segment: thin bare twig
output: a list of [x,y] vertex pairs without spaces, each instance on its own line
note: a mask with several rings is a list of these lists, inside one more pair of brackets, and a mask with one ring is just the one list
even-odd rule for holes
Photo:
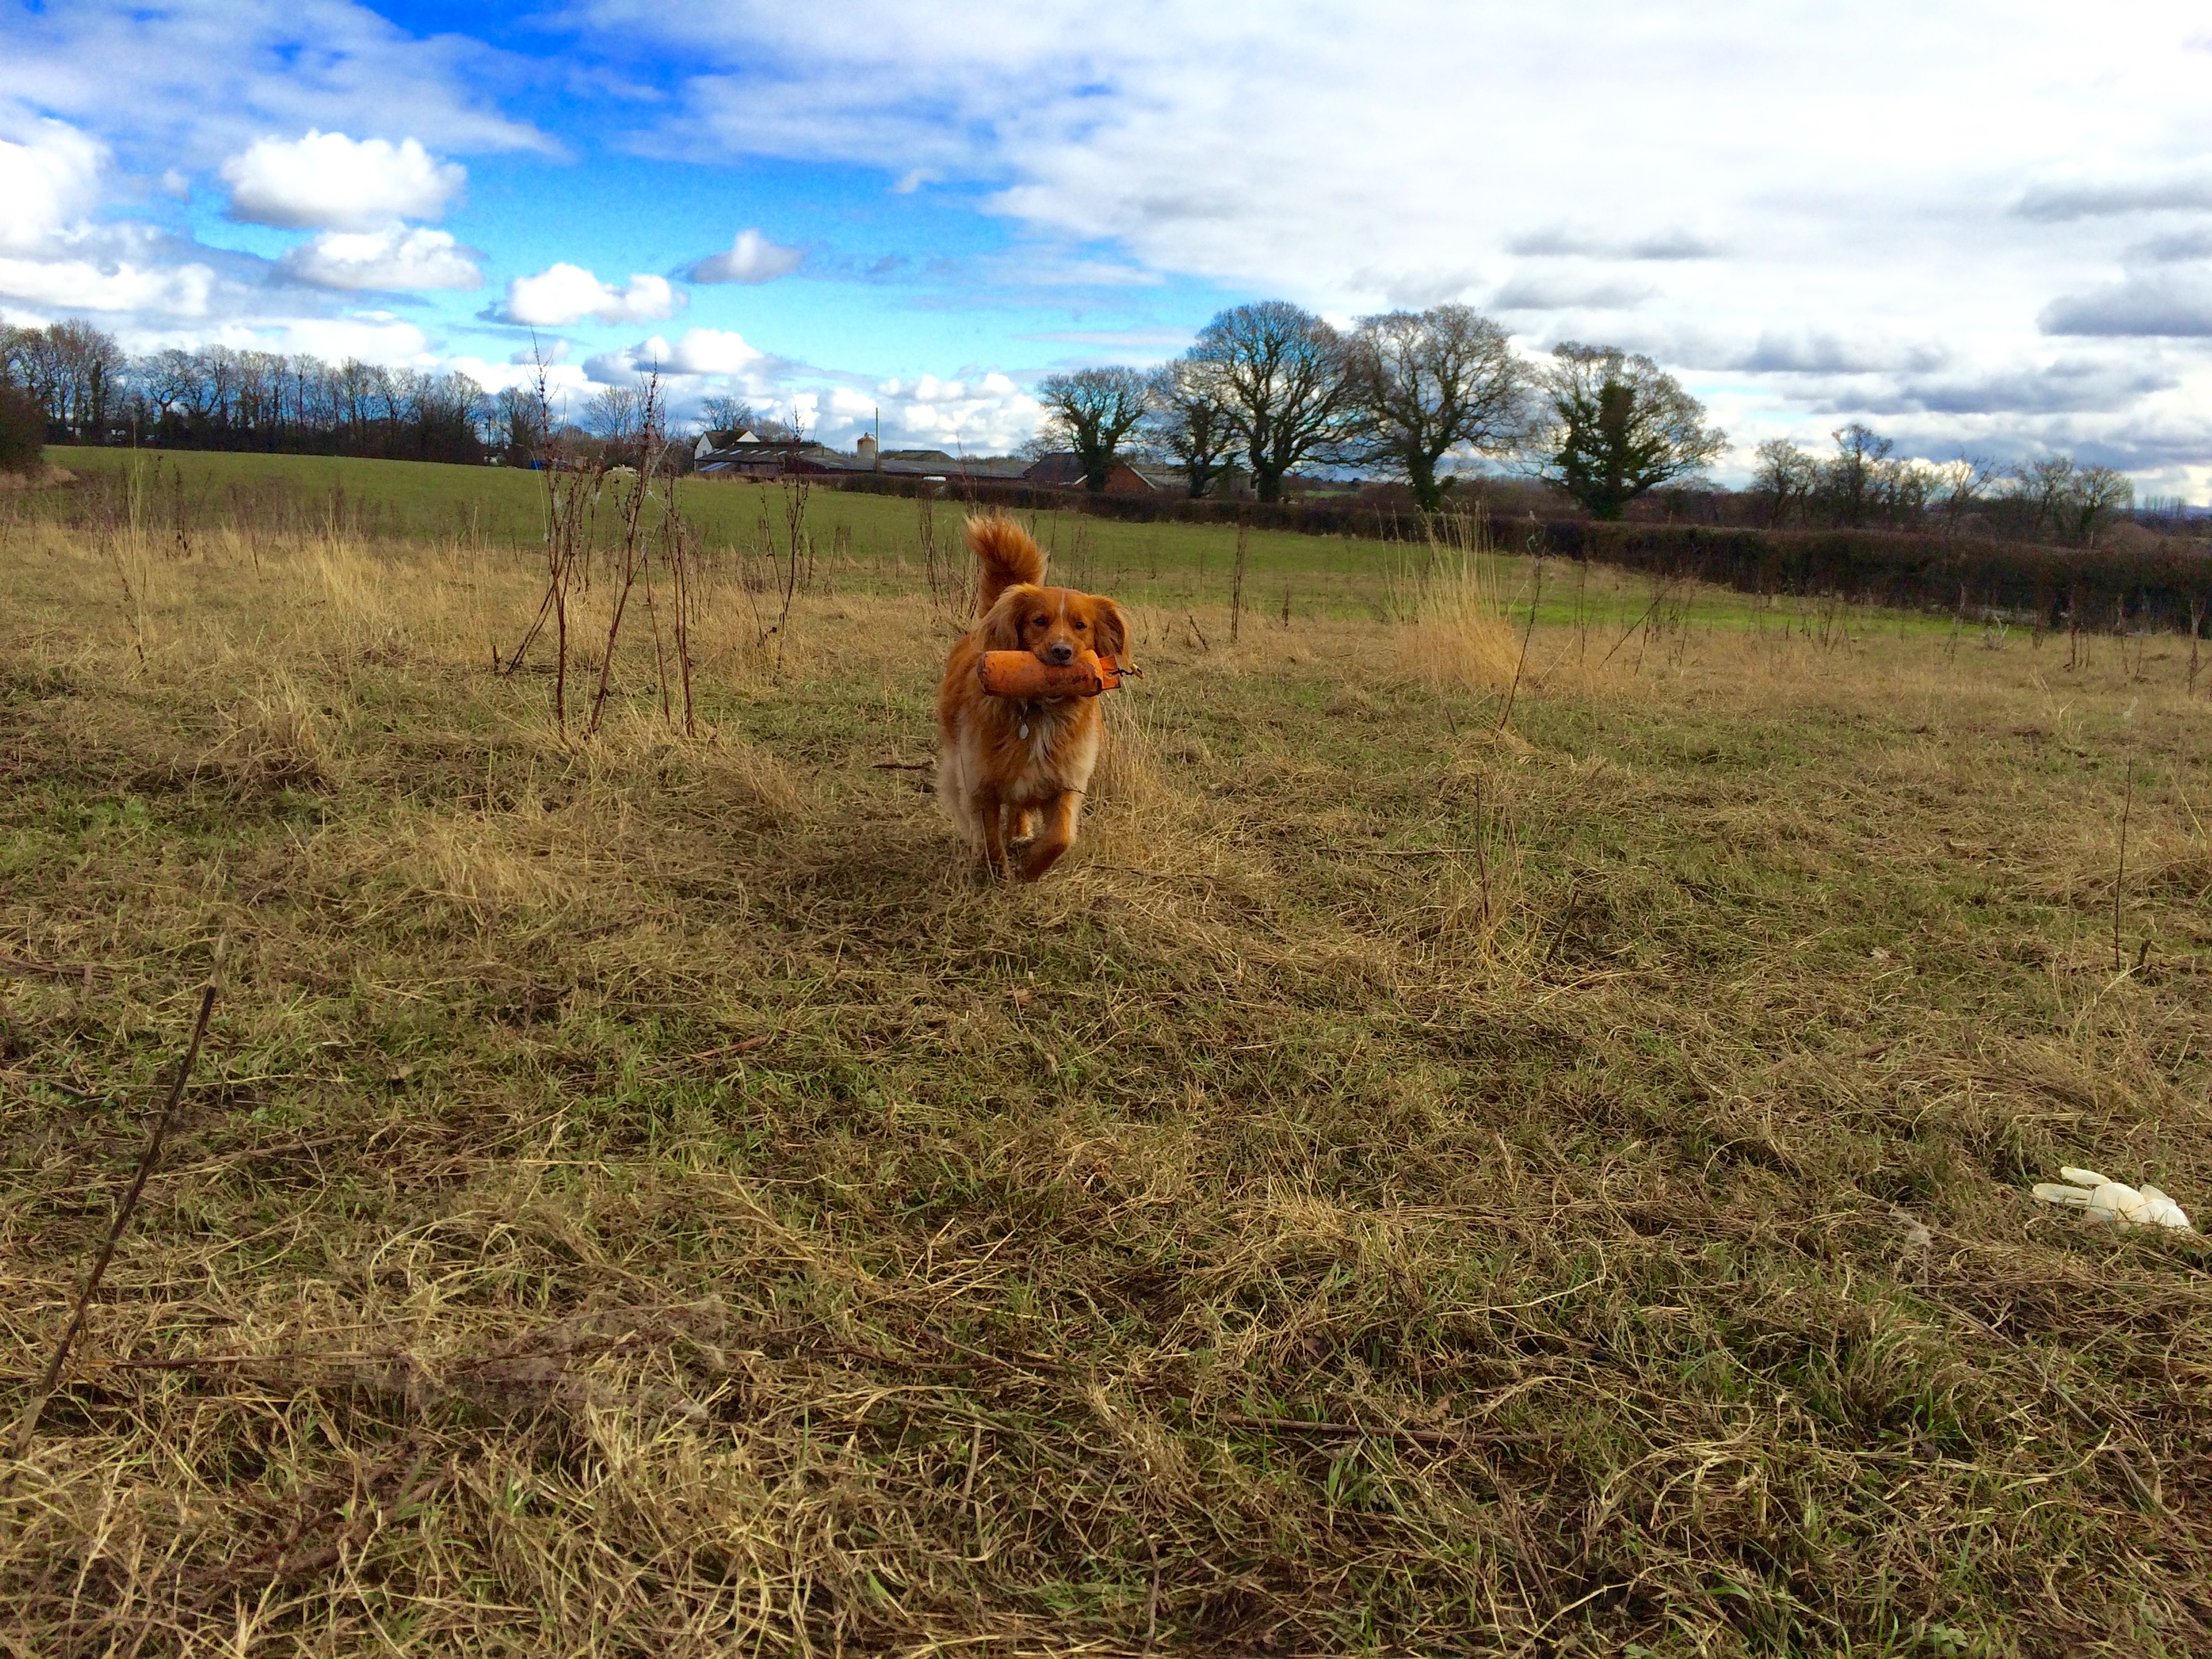
[[2133,758],[2130,755],[2127,764],[2126,786],[2114,889],[2112,935],[2115,971],[2118,972],[2124,963],[2122,942],[2122,910],[2124,885],[2125,857],[2132,803]]
[[1531,608],[1513,678],[1496,728],[1504,731],[1509,723],[1522,676],[1540,599],[1542,565],[1540,559],[1533,563]]
[[0,1482],[0,1491],[9,1486],[30,1449],[45,1405],[58,1385],[73,1342],[81,1331],[90,1301],[97,1292],[118,1244],[132,1216],[156,1161],[203,1041],[217,993],[214,981],[205,984],[188,1048],[178,1069],[167,1099],[152,1127],[131,1183],[118,1206],[112,1225],[76,1304],[70,1321],[57,1345],[15,1433],[12,1465]]

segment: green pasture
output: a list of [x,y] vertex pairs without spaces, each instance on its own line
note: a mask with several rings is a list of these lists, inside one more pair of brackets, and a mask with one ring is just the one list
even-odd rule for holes
[[[55,447],[48,458],[94,483],[139,473],[144,513],[171,535],[232,527],[293,535],[325,527],[372,540],[464,543],[533,551],[544,535],[546,475],[505,468],[317,456]],[[1500,611],[1525,624],[1534,599],[1537,621],[1609,639],[1657,617],[1679,628],[1796,631],[1840,642],[1875,629],[1951,632],[1950,618],[1807,599],[1750,595],[1600,566],[1547,559],[1539,574],[1504,527],[1492,533],[1486,581]],[[1235,580],[1237,532],[1232,526],[1116,521],[1069,510],[1018,514],[1050,554],[1057,579],[1147,603],[1187,609],[1202,629],[1226,627]],[[1247,533],[1242,605],[1247,617],[1387,617],[1403,607],[1407,590],[1435,553],[1425,544],[1254,528]],[[808,489],[802,524],[834,580],[866,592],[905,592],[926,563],[925,542],[933,537],[940,554],[958,554],[957,526],[965,510],[956,489],[930,502],[814,487]],[[693,478],[678,483],[680,506],[710,554],[749,554],[787,534],[786,486]],[[65,516],[98,508],[64,492],[44,492],[44,500],[15,511]]]

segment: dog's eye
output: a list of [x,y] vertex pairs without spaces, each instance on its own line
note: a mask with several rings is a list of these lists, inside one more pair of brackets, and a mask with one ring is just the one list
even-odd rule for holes
[[1079,620],[1073,624],[1076,630],[1080,631],[1087,629],[1088,625],[1087,622]]
[[1031,625],[1035,627],[1043,627],[1048,625],[1048,618],[1041,615],[1031,618]]

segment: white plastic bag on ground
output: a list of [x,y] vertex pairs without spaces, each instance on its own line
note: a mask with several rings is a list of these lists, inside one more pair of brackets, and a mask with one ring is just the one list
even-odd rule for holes
[[2182,1231],[2193,1231],[2188,1215],[2160,1189],[2148,1184],[2139,1188],[2111,1181],[2100,1172],[2066,1166],[2059,1172],[2070,1185],[2048,1182],[2035,1184],[2032,1193],[2038,1200],[2061,1206],[2081,1208],[2104,1223],[2121,1227],[2156,1225]]

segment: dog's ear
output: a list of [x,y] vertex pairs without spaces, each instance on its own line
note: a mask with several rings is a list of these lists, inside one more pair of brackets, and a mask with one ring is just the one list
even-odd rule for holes
[[1036,591],[1033,586],[1022,584],[1003,592],[986,613],[978,627],[988,650],[1012,650],[1021,648],[1021,617],[1025,609],[1033,602]]
[[1113,656],[1118,664],[1127,665],[1128,653],[1128,629],[1126,617],[1118,605],[1111,599],[1093,596],[1091,600],[1093,626],[1093,648],[1100,656]]

